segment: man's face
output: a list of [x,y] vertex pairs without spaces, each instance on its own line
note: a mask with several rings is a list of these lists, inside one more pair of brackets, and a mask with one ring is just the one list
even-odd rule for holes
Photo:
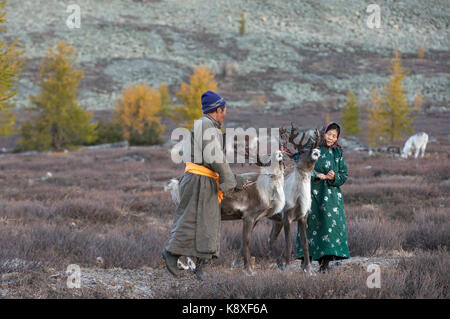
[[221,124],[222,124],[226,116],[226,112],[227,108],[225,105],[222,112],[222,109],[220,108],[217,109],[217,121]]

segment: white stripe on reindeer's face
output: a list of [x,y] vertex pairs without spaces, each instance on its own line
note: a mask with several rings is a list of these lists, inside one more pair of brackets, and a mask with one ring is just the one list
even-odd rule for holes
[[283,154],[280,150],[276,150],[278,151],[275,151],[275,160],[278,162],[282,162],[283,160]]
[[320,156],[320,150],[318,149],[313,149],[312,151],[311,158],[315,161],[317,161]]

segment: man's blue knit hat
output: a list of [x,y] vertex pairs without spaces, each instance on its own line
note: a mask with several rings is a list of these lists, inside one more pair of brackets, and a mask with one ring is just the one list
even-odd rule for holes
[[226,102],[224,98],[223,98],[219,95],[209,90],[202,94],[201,99],[202,106],[202,110],[204,114],[209,113],[214,111],[219,107],[227,104],[226,103]]

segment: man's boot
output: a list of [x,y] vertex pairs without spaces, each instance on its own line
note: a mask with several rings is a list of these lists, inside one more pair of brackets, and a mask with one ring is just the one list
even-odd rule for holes
[[162,255],[165,262],[166,266],[168,270],[173,276],[178,277],[180,273],[180,271],[177,266],[178,256],[175,255],[166,250],[166,248],[165,247],[162,251]]

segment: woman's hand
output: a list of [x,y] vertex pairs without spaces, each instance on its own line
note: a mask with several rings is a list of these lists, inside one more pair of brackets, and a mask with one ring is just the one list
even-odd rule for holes
[[331,170],[326,174],[328,175],[322,174],[321,173],[316,175],[320,180],[325,180],[329,179],[330,180],[334,180],[335,178],[335,174],[333,170]]
[[335,179],[335,174],[333,170],[331,170],[326,174],[328,175],[326,175],[328,179],[333,180]]

